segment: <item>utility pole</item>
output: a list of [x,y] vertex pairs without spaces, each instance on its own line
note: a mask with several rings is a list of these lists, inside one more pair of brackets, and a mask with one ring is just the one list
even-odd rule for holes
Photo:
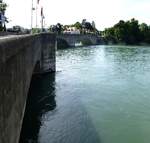
[[33,0],[32,0],[31,7],[31,35],[32,33],[33,21]]
[[41,19],[41,27],[43,33],[43,25],[44,27],[43,22],[43,16]]
[[37,22],[38,20],[38,14],[37,16],[38,12],[38,3],[36,3],[36,29],[38,26]]
[[33,23],[33,10],[35,10],[35,8],[33,6],[33,0],[32,0],[31,7],[31,33],[32,35]]
[[44,29],[43,25],[44,27],[44,22],[43,24],[44,20],[43,7],[41,7],[41,29],[43,33],[43,27]]

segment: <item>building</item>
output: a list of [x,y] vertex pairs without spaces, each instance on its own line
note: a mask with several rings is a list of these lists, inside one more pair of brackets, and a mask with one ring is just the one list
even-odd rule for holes
[[70,26],[66,27],[64,31],[63,32],[63,33],[70,34],[80,34],[80,30],[75,27],[68,27]]

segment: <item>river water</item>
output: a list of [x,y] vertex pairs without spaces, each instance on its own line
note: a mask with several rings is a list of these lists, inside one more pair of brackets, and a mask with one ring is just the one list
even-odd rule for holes
[[52,74],[47,75],[33,79],[29,94],[30,98],[28,100],[27,106],[20,143],[149,143],[150,141],[150,47],[134,46],[91,46],[89,47],[76,48],[61,50],[57,50],[57,72]]

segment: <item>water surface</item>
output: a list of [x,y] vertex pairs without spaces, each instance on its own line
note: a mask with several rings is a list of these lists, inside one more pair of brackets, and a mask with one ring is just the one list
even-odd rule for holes
[[[43,92],[38,93],[42,96],[55,94],[55,99],[56,103],[54,108],[46,110],[47,106],[43,108],[44,112],[38,116],[40,123],[38,127],[37,137],[33,141],[40,143],[149,143],[150,139],[150,65],[150,47],[132,46],[90,46],[92,47],[75,48],[57,51],[57,71],[55,75],[50,75],[41,79],[43,80],[43,85],[49,85],[44,88],[45,95]],[[41,91],[40,87],[32,90],[32,95],[37,95],[37,90]],[[53,82],[49,82],[48,77],[55,77]],[[49,104],[50,100],[46,100],[45,104]],[[51,85],[54,89],[50,90]]]

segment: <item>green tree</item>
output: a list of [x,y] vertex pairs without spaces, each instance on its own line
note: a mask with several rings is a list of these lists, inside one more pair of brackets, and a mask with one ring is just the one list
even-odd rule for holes
[[82,24],[80,22],[76,22],[73,26],[80,30],[82,30]]
[[129,28],[128,26],[129,34],[128,32],[129,36],[128,43],[131,44],[135,44],[141,42],[141,35],[139,26],[138,21],[139,20],[135,20],[134,18],[132,19],[128,22],[129,24]]
[[59,23],[57,23],[56,28],[57,33],[60,34],[62,33],[63,29],[63,25],[62,25]]
[[115,32],[114,28],[112,27],[110,28],[106,28],[103,33],[104,39],[105,42],[106,40],[106,43],[111,42],[112,43],[116,43]]
[[7,9],[7,4],[2,1],[4,0],[0,0],[0,12],[5,13],[6,7]]
[[106,40],[107,41],[112,41],[117,43],[134,44],[139,44],[142,40],[142,36],[140,28],[138,21],[139,20],[132,19],[128,21],[126,21],[120,20],[117,24],[116,23],[113,27],[105,29],[104,33],[104,37]]
[[55,24],[57,25],[50,25],[49,29],[48,27],[49,32],[58,33],[56,34],[61,34],[63,32],[64,28],[64,26],[59,23]]
[[144,43],[150,43],[150,30],[149,26],[145,23],[141,23],[143,24],[140,24],[139,29],[140,27],[141,35],[142,38],[141,38]]
[[120,20],[119,23],[118,22],[115,26],[114,24],[114,33],[115,39],[119,42],[125,42],[127,38],[127,28],[128,28],[126,23],[122,20]]

